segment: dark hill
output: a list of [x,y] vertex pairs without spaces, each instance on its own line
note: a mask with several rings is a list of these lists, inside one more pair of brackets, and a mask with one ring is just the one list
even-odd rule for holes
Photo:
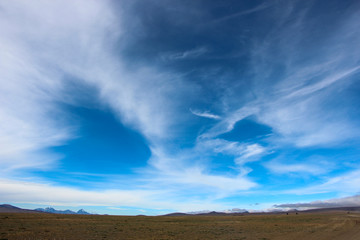
[[176,213],[170,213],[162,216],[187,216],[191,214],[189,214],[178,212],[174,212]]
[[328,208],[321,208],[308,210],[300,211],[303,212],[320,212],[337,211],[350,211],[348,212],[353,211],[360,212],[360,206],[356,206],[352,207],[344,207]]
[[0,205],[0,213],[39,213],[38,211],[26,209],[19,208],[8,204],[4,204]]

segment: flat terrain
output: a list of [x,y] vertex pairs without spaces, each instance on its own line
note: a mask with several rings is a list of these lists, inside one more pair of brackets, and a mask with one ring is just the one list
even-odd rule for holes
[[136,216],[132,217],[126,216],[80,215],[71,215],[36,213],[0,213],[0,240],[11,239],[84,239],[254,239],[258,240],[275,239],[304,239],[308,240],[335,239],[353,240],[360,239],[360,212],[333,211],[321,213],[303,213],[277,214],[233,216],[162,216],[154,217]]

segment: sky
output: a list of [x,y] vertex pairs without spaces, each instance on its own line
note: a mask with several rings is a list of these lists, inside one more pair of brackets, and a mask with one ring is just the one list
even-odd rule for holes
[[123,215],[156,215],[174,212],[261,210],[278,208],[360,205],[360,2],[353,0],[306,1],[296,0],[259,1],[255,0],[155,0],[151,1],[131,0],[110,1],[84,0],[70,1],[56,0],[50,1],[0,0],[0,202],[28,208],[52,206],[58,209],[84,209],[90,212]]

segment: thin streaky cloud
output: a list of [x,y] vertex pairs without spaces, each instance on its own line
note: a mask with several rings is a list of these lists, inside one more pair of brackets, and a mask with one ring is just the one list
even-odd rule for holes
[[238,12],[233,14],[216,19],[211,22],[214,23],[218,23],[236,18],[244,16],[250,14],[258,12],[266,9],[274,5],[272,4],[274,3],[267,2],[265,2],[253,8],[243,11]]
[[221,117],[219,115],[213,114],[209,112],[205,111],[206,112],[202,112],[197,110],[190,109],[190,112],[195,115],[201,117],[213,119],[221,119]]
[[177,60],[190,59],[197,58],[205,54],[210,51],[205,47],[199,47],[193,49],[181,52],[174,52],[165,54],[160,57],[164,59],[165,60]]
[[360,66],[358,66],[351,69],[343,71],[345,72],[340,72],[326,78],[312,85],[307,86],[293,92],[287,96],[288,98],[301,96],[305,95],[310,94],[323,89],[337,82],[338,81],[343,80],[348,77],[352,75],[357,73],[360,68]]
[[325,166],[303,163],[298,164],[290,163],[281,163],[272,161],[265,164],[264,165],[271,171],[277,174],[306,174],[306,173],[314,175],[319,175],[327,173],[331,168],[329,169]]

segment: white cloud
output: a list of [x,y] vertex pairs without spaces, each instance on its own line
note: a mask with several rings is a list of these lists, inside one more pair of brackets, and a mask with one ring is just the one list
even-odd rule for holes
[[[2,31],[0,38],[0,51],[2,51],[0,65],[0,80],[1,84],[0,91],[0,142],[1,146],[0,155],[0,165],[2,170],[7,169],[14,169],[22,167],[48,167],[57,158],[41,150],[48,147],[59,145],[73,136],[71,127],[67,126],[62,117],[52,118],[53,115],[60,115],[63,113],[53,108],[53,103],[59,100],[59,93],[62,88],[62,84],[60,80],[59,75],[54,69],[49,69],[44,65],[39,65],[36,55],[41,56],[41,53],[36,53],[35,56],[31,46],[27,47],[23,40],[28,33],[29,41],[33,40],[30,32],[39,29],[30,27],[29,16],[25,13],[23,8],[28,6],[20,6],[20,2],[12,1],[13,2],[2,3],[2,10],[0,16],[0,27]],[[29,9],[34,8],[36,4],[30,4]],[[24,22],[20,21],[19,16],[24,17]]]
[[[149,162],[154,168],[154,170],[148,169],[141,174],[150,175],[146,182],[151,186],[155,186],[166,189],[176,189],[176,192],[197,195],[208,196],[214,200],[230,196],[235,193],[246,191],[260,186],[251,179],[247,177],[247,173],[251,171],[242,166],[248,162],[258,160],[260,155],[265,152],[265,148],[257,144],[242,144],[234,142],[230,142],[222,139],[200,139],[194,148],[182,151],[177,154],[168,154],[162,148],[152,149],[152,156]],[[212,173],[212,169],[211,157],[219,153],[228,155],[234,159],[234,164],[229,165],[229,167],[237,165],[238,170],[238,174],[230,173]]]
[[3,202],[40,204],[56,206],[109,206],[140,207],[145,208],[172,211],[193,211],[204,208],[213,209],[221,209],[225,206],[222,204],[216,204],[211,201],[204,199],[196,199],[190,198],[180,201],[171,194],[171,191],[165,190],[128,190],[108,189],[101,191],[82,190],[74,188],[57,186],[43,183],[39,183],[19,181],[15,181],[0,179],[0,193]]
[[213,114],[205,111],[206,112],[203,112],[195,110],[190,109],[190,112],[195,115],[201,117],[213,119],[219,119],[222,118],[218,115]]
[[265,162],[264,166],[274,173],[279,174],[296,174],[300,175],[307,174],[317,175],[324,174],[329,172],[329,166],[327,166],[323,164],[317,163],[318,164],[312,163],[281,163],[277,161],[271,161],[266,163]]
[[[236,192],[246,190],[259,186],[241,173],[237,175],[231,174],[217,174],[211,173],[207,159],[211,153],[205,153],[210,150],[207,147],[201,150],[191,151],[187,153],[182,153],[176,156],[170,156],[158,149],[152,149],[153,154],[150,163],[156,170],[156,176],[152,175],[151,171],[147,170],[145,174],[150,173],[151,178],[147,179],[148,182],[154,182],[156,186],[164,186],[164,188],[176,189],[180,193],[184,191],[189,192],[194,192],[195,195],[200,194],[210,195],[214,198],[224,197]],[[199,159],[203,158],[204,162]]]
[[220,135],[227,132],[230,132],[234,127],[237,122],[247,117],[255,114],[259,112],[259,107],[257,106],[252,106],[254,105],[250,103],[246,106],[241,108],[233,112],[230,112],[221,118],[222,119],[218,123],[208,130],[200,135],[197,139],[210,139],[215,138]]
[[173,182],[177,184],[187,184],[190,188],[195,187],[207,187],[211,188],[220,194],[227,193],[227,194],[242,190],[247,190],[253,188],[257,186],[257,184],[251,181],[243,176],[225,176],[209,174],[203,173],[202,169],[194,168],[188,168],[184,171],[175,173],[171,173],[170,177],[167,182]]
[[[66,119],[65,113],[58,109],[57,103],[76,103],[76,98],[66,93],[69,84],[76,82],[93,86],[100,91],[99,101],[110,106],[122,122],[138,130],[151,141],[172,137],[174,126],[184,120],[178,112],[178,98],[183,95],[187,86],[183,85],[177,76],[169,73],[160,73],[155,69],[141,66],[135,71],[128,71],[123,65],[122,58],[112,53],[117,38],[123,34],[122,15],[116,15],[108,1],[78,1],[74,2],[54,1],[40,1],[33,3],[22,1],[1,2],[0,25],[2,32],[0,39],[1,60],[0,73],[1,78],[0,97],[1,108],[0,112],[0,142],[3,147],[0,151],[1,164],[7,165],[33,167],[43,165],[49,166],[55,162],[50,160],[45,164],[42,159],[57,159],[45,152],[46,148],[63,144],[76,136],[76,126],[70,124]],[[30,160],[29,155],[38,157]],[[10,161],[17,159],[19,164]]]
[[196,48],[182,52],[174,52],[165,54],[161,57],[165,60],[178,60],[195,58],[199,57],[205,54],[209,51],[206,47],[199,47],[197,48]]
[[258,12],[266,9],[272,6],[274,4],[269,2],[265,2],[261,4],[259,4],[259,5],[247,10],[241,11],[227,16],[216,19],[211,23],[217,23],[229,20],[235,18],[242,17],[242,16]]
[[[242,105],[254,107],[260,109],[255,114],[258,120],[271,127],[279,136],[271,138],[278,144],[292,144],[299,147],[320,146],[332,146],[355,138],[359,135],[360,129],[354,118],[349,117],[349,113],[354,111],[356,107],[350,104],[336,105],[335,98],[343,101],[352,97],[349,90],[349,86],[357,81],[356,75],[359,71],[359,48],[354,47],[354,40],[360,38],[360,31],[354,27],[359,20],[358,11],[354,10],[352,14],[342,21],[335,31],[321,41],[321,46],[327,47],[310,50],[314,46],[318,46],[319,42],[314,42],[312,46],[304,44],[303,40],[310,36],[313,30],[312,25],[304,16],[306,12],[298,12],[294,15],[288,15],[293,21],[282,21],[278,19],[280,26],[268,34],[266,38],[254,43],[254,47],[252,51],[252,71],[254,75],[254,83],[252,91],[256,97],[255,100]],[[282,71],[277,67],[282,66]]]
[[[311,94],[315,92],[323,89],[330,86],[338,81],[343,80],[352,75],[356,73],[360,69],[360,65],[350,69],[345,69],[344,71],[338,72],[333,75],[325,77],[325,78],[314,84],[308,85],[297,90],[292,91],[290,94],[285,97],[286,98],[300,97],[302,96]],[[311,77],[311,76],[312,75],[308,76]]]
[[237,164],[242,165],[249,161],[253,161],[255,156],[255,160],[256,159],[266,152],[266,148],[257,143],[244,143],[228,141],[223,139],[218,138],[214,139],[208,139],[200,138],[198,141],[195,149],[198,154],[209,155],[216,153],[220,153],[232,156],[234,157]]
[[265,148],[262,146],[258,144],[248,144],[250,145],[246,145],[241,157],[244,158],[248,158],[261,154],[265,152]]

